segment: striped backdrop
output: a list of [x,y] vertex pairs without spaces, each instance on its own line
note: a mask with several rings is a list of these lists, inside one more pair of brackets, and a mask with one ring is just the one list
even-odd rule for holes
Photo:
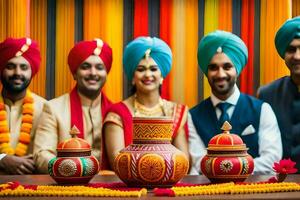
[[164,81],[162,97],[186,104],[191,107],[210,94],[210,88],[206,79],[200,71],[197,65],[197,49],[198,43],[204,35],[217,29],[229,31],[239,35],[247,44],[249,51],[249,59],[246,67],[239,78],[239,86],[243,92],[254,95],[258,87],[282,76],[287,75],[288,71],[282,59],[277,55],[274,43],[274,35],[284,21],[300,14],[300,0],[151,0],[0,0],[0,41],[10,36],[15,37],[28,36],[38,41],[40,45],[42,56],[41,70],[32,82],[31,89],[42,96],[50,99],[69,91],[75,83],[67,65],[67,56],[69,51],[76,42],[82,40],[89,40],[98,37],[109,43],[113,50],[113,65],[104,89],[107,95],[114,101],[120,101],[129,95],[130,85],[127,81],[122,69],[122,57],[124,46],[135,37],[142,36],[153,36],[160,37],[170,45],[173,53],[173,63],[171,72]]

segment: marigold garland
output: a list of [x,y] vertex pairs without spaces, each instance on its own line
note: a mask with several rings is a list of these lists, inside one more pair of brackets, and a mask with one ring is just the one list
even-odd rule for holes
[[130,190],[126,191],[124,190],[112,189],[101,187],[96,187],[98,188],[93,187],[83,186],[34,186],[36,185],[24,186],[19,184],[15,182],[11,182],[0,185],[0,197],[7,196],[50,196],[48,197],[55,196],[66,196],[70,197],[75,196],[79,196],[102,197],[140,197],[147,194],[147,190],[145,188],[137,190]]
[[195,186],[173,187],[170,189],[158,189],[154,190],[155,196],[185,196],[204,195],[208,195],[229,194],[247,194],[262,193],[285,192],[289,192],[300,191],[300,184],[292,182],[272,183],[257,183],[237,184],[230,182],[231,183],[217,184],[203,185]]
[[[0,197],[7,196],[77,196],[104,197],[139,197],[143,196],[147,194],[147,189],[134,189],[130,188],[126,189],[98,187],[99,185],[95,184],[88,186],[49,186],[27,185],[21,185],[17,182],[9,182],[5,184],[0,184]],[[236,184],[232,182],[228,183],[220,184],[215,184],[192,186],[183,186],[173,187],[169,189],[158,188],[153,191],[156,196],[184,196],[207,195],[230,194],[247,194],[262,193],[285,192],[289,192],[300,191],[300,184],[293,182],[271,183],[246,183]],[[111,184],[107,184],[108,186]]]
[[29,89],[27,89],[25,99],[24,97],[22,108],[22,121],[20,133],[19,137],[19,141],[15,149],[12,148],[10,142],[10,134],[8,126],[7,118],[7,114],[2,96],[0,94],[0,153],[5,153],[11,155],[23,156],[26,155],[28,149],[28,145],[30,142],[30,134],[32,127],[34,108],[33,104],[34,102],[32,95]]

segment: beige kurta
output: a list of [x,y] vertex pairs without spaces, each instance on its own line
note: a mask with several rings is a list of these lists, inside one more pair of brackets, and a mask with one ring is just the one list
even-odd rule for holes
[[[7,114],[7,119],[9,127],[10,133],[10,142],[11,146],[15,149],[19,140],[20,131],[21,127],[22,119],[22,113],[23,99],[20,100],[13,103],[13,102],[8,99],[4,99],[5,106]],[[33,143],[37,126],[39,121],[43,106],[43,105],[46,101],[45,99],[31,92],[32,96],[34,100],[34,108],[33,121],[31,133],[30,132],[31,137],[31,141],[28,147],[27,155],[28,154],[32,154],[33,150]]]
[[[56,156],[56,150],[58,143],[59,143],[71,137],[69,133],[71,128],[70,101],[70,97],[69,93],[59,97],[48,102],[44,105],[43,112],[41,116],[41,120],[36,132],[36,136],[34,144],[34,159],[39,172],[44,173],[48,173],[48,164],[49,160]],[[91,145],[92,149],[92,153],[100,162],[101,148],[101,132],[102,126],[101,103],[101,94],[93,101],[90,100],[79,94],[81,100],[83,113],[84,128],[85,132],[84,135],[84,139]]]

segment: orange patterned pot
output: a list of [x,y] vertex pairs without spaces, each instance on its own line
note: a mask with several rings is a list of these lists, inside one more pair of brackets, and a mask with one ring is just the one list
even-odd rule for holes
[[202,173],[208,177],[211,182],[228,182],[232,181],[235,182],[239,182],[243,181],[253,172],[254,166],[253,158],[247,153],[248,148],[246,146],[238,135],[228,133],[231,129],[231,125],[226,121],[223,126],[222,129],[224,132],[213,137],[209,142],[207,150],[208,150],[207,155],[204,156],[201,161],[201,169]]
[[76,136],[79,132],[77,128],[74,126],[70,132],[72,138],[62,142],[58,144],[57,149],[57,156],[49,161],[48,166],[48,172],[57,183],[62,184],[85,184],[89,182],[93,177],[93,176],[99,172],[100,168],[98,160],[93,156],[91,154],[91,148],[89,144],[84,140]]
[[114,164],[115,171],[119,178],[129,186],[138,187],[146,187],[150,188],[159,187],[170,187],[176,183],[187,174],[189,165],[188,160],[183,152],[180,151],[171,144],[171,140],[173,125],[173,120],[168,118],[133,118],[133,143],[120,151],[120,154],[116,158]]

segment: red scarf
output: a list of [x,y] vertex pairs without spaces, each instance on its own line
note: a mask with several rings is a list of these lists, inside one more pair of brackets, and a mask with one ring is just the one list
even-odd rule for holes
[[[72,90],[70,94],[70,100],[71,120],[71,129],[74,125],[79,129],[80,133],[78,136],[80,138],[84,138],[84,132],[83,115],[82,106],[80,98],[77,91],[77,86],[75,86]],[[102,121],[103,121],[108,109],[112,104],[110,100],[105,96],[103,92],[101,92],[101,105],[102,117]]]

